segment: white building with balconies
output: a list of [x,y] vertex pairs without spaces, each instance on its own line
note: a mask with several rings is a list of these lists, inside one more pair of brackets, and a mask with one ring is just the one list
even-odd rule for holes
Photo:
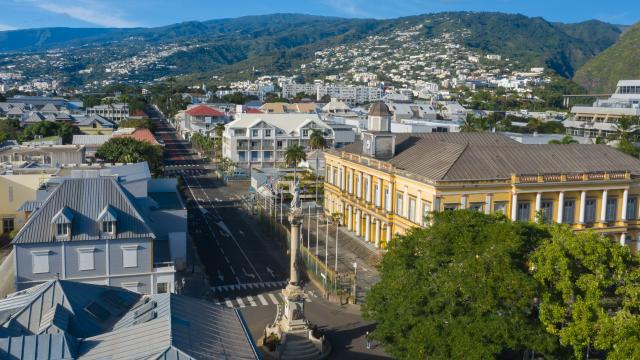
[[243,167],[272,167],[285,164],[284,153],[291,144],[299,144],[309,151],[309,138],[314,130],[322,131],[326,144],[330,148],[334,146],[335,137],[333,129],[316,114],[287,113],[281,114],[263,114],[241,113],[236,115],[236,119],[225,125],[225,130],[223,136],[223,156],[230,159],[237,165]]

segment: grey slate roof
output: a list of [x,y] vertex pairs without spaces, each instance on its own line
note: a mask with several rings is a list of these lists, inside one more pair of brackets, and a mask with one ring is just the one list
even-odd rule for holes
[[[118,288],[61,280],[53,280],[0,300],[0,312],[6,315],[0,319],[0,332],[0,359],[5,359],[4,354],[10,354],[12,360],[99,359],[260,359],[258,353],[239,311],[206,301],[173,294],[142,295]],[[107,315],[104,321],[100,321],[87,310],[97,306],[92,312]],[[50,332],[53,326],[57,327],[55,333]]]
[[[135,205],[135,202],[128,192],[112,177],[98,177],[96,178],[70,178],[63,181],[32,215],[13,240],[13,244],[67,241],[98,240],[107,235],[101,235],[97,222],[99,215],[107,206],[111,206],[117,214],[117,233],[114,237],[120,239],[143,238],[155,238],[153,232],[146,224]],[[73,215],[71,230],[71,236],[67,239],[60,239],[53,236],[52,219],[66,207]],[[114,238],[110,234],[108,238]]]
[[[634,158],[605,145],[586,145],[582,144],[558,145],[521,144],[504,136],[491,133],[431,133],[427,134],[396,134],[396,155],[388,161],[398,169],[436,181],[490,180],[497,179],[508,179],[512,174],[521,175],[567,173],[583,173],[609,171],[629,171],[632,175],[640,176],[640,160]],[[354,143],[343,148],[347,153],[362,154],[362,143]]]

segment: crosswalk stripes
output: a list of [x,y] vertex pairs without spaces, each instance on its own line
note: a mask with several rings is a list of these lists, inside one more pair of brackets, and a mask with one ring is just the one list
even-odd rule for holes
[[258,300],[260,301],[262,305],[268,305],[268,303],[262,294],[258,294],[260,295],[257,295]]
[[279,302],[277,298],[271,293],[266,294],[268,295],[268,296],[274,304],[277,304]]
[[248,283],[240,284],[222,285],[216,286],[212,286],[211,291],[218,292],[236,291],[243,290],[263,289],[276,288],[281,288],[287,285],[287,281],[274,281],[270,282]]
[[[277,296],[273,293],[267,293],[251,296],[239,297],[231,298],[227,297],[216,302],[218,305],[222,305],[231,308],[243,308],[247,307],[268,306],[277,305],[283,301],[284,299],[283,295],[280,292]],[[311,298],[305,296],[305,302],[312,302]]]
[[245,306],[244,302],[243,302],[242,298],[238,297],[236,297],[236,303],[237,301],[238,305],[240,308],[244,308]]

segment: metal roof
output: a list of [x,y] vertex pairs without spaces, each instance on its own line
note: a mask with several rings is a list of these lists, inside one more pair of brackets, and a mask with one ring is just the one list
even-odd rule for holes
[[[196,359],[260,359],[259,354],[239,311],[202,300],[174,294],[160,294],[144,296],[119,288],[60,280],[54,280],[10,296],[0,301],[0,310],[15,309],[10,316],[0,320],[0,329],[8,329],[0,333],[0,360],[7,353],[17,360],[28,359],[173,359],[177,360]],[[56,325],[57,334],[38,333],[43,327],[48,329]],[[102,321],[91,315],[91,311],[106,314]]]
[[[124,239],[139,238],[156,238],[136,207],[134,198],[112,177],[98,177],[96,178],[67,178],[61,183],[32,215],[13,240],[12,244],[66,241],[99,240],[104,237],[96,223],[99,215],[107,206],[111,206],[117,214],[117,234],[108,236],[112,238]],[[58,214],[66,208],[74,215],[71,221],[71,235],[67,238],[57,238],[53,236],[51,224]]]
[[[491,133],[431,133],[427,134],[396,134],[395,156],[387,161],[397,168],[436,181],[450,181],[507,179],[514,175],[603,172],[601,171],[628,171],[635,175],[640,175],[640,160],[634,158],[606,145],[587,145],[581,144],[561,145],[539,144],[521,144],[505,136]],[[354,143],[343,148],[348,153],[362,154],[362,143]]]

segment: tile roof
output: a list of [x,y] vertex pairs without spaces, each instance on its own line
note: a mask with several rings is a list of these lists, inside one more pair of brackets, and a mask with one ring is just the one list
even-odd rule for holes
[[155,137],[152,132],[148,129],[140,128],[142,129],[136,129],[130,134],[117,134],[112,137],[127,137],[132,138],[139,141],[143,141],[148,143],[152,145],[159,145]]
[[193,116],[203,116],[220,117],[225,115],[221,112],[211,107],[204,105],[200,105],[196,106],[186,110],[186,114]]
[[[105,207],[110,206],[117,212],[118,222],[116,238],[126,239],[131,238],[154,238],[155,236],[136,207],[135,202],[125,189],[111,177],[99,177],[95,178],[70,178],[63,181],[31,216],[13,240],[14,244],[44,242],[95,240],[105,237],[96,225],[99,214]],[[53,236],[51,221],[65,208],[73,214],[70,238],[61,240]]]
[[[519,175],[598,172],[605,171],[628,171],[640,177],[640,161],[606,145],[584,145],[580,144],[560,145],[521,144],[504,136],[491,133],[431,133],[427,134],[396,134],[395,156],[388,161],[398,169],[436,181],[490,180],[510,178],[512,174]],[[362,154],[362,143],[354,143],[343,148],[347,153]]]

